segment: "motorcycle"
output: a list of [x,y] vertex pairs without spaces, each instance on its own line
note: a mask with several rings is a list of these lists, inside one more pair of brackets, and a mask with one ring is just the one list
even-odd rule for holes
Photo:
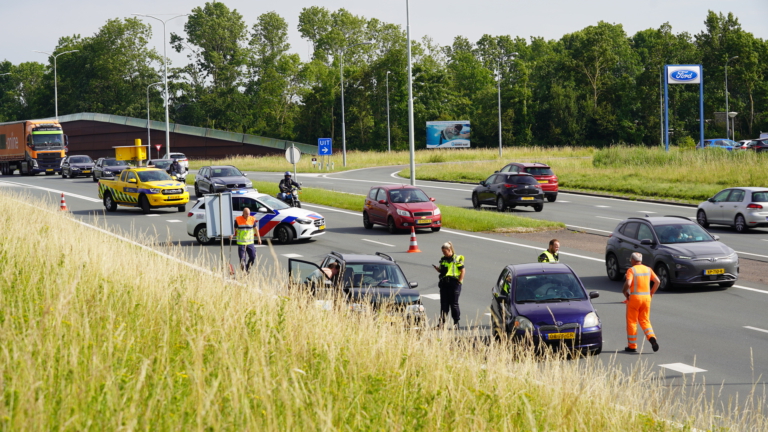
[[301,208],[301,203],[298,196],[298,190],[296,187],[292,187],[290,191],[286,193],[278,193],[276,197],[290,206],[293,207]]

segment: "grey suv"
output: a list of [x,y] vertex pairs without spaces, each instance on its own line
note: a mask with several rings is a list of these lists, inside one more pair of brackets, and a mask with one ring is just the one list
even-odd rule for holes
[[624,273],[630,266],[630,255],[635,252],[643,254],[643,264],[653,269],[661,281],[659,290],[669,289],[676,285],[718,284],[725,288],[733,286],[738,279],[739,267],[738,257],[735,251],[719,241],[719,237],[712,235],[695,222],[687,218],[678,216],[666,216],[662,217],[632,217],[621,222],[609,237],[606,247],[605,258],[607,275],[611,280],[618,281],[623,279]]

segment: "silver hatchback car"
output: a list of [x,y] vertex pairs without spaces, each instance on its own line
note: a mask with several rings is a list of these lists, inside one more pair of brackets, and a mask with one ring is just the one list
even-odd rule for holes
[[698,223],[705,228],[712,224],[719,224],[733,226],[737,232],[742,233],[751,228],[768,226],[768,188],[762,187],[737,187],[726,189],[718,193],[713,197],[698,205],[697,218]]
[[611,234],[606,245],[606,269],[609,279],[617,281],[622,280],[626,271],[630,265],[630,255],[637,251],[643,255],[643,264],[653,269],[661,281],[659,289],[664,290],[676,286],[710,284],[716,284],[725,288],[733,286],[738,279],[739,269],[739,260],[736,251],[719,241],[719,237],[712,235],[695,222],[687,218],[678,216],[666,216],[662,217],[632,217],[621,222]]

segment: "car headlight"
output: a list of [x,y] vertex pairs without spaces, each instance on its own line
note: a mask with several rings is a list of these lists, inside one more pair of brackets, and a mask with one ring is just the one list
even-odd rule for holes
[[438,216],[436,215],[441,215],[441,212],[438,206],[433,213],[433,215]]
[[312,220],[305,218],[297,218],[296,221],[301,224],[312,224],[313,222]]
[[685,260],[690,260],[694,258],[690,256],[678,255],[672,255],[672,258],[676,259]]
[[600,322],[598,317],[596,313],[594,312],[590,312],[585,316],[583,326],[584,328],[595,327],[600,325]]
[[736,252],[733,253],[725,258],[727,260],[731,260],[738,261],[738,256]]
[[153,188],[149,189],[150,193],[155,194],[157,194],[161,192],[161,189],[157,188]]
[[364,312],[368,309],[365,305],[356,303],[353,303],[349,305],[349,311],[354,312]]
[[110,175],[112,174],[111,171],[107,170],[104,170],[103,173],[105,175]]
[[247,188],[251,188],[253,184],[252,182],[246,182],[245,184]]
[[425,309],[423,305],[419,304],[415,304],[413,305],[408,305],[405,310],[406,314],[410,314],[423,313]]
[[396,209],[397,214],[401,216],[409,217],[411,216],[410,212],[404,210],[398,209]]
[[531,331],[534,329],[532,322],[530,320],[523,316],[519,316],[515,318],[515,320],[514,325],[516,330],[520,330]]
[[81,169],[77,167],[71,167],[71,170],[76,171]]

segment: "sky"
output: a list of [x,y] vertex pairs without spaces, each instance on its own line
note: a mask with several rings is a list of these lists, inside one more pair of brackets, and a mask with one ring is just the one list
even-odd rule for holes
[[[441,45],[450,45],[456,36],[462,35],[475,42],[484,34],[518,36],[528,38],[535,35],[553,40],[601,21],[622,24],[628,35],[669,22],[674,33],[687,32],[693,35],[703,31],[707,10],[724,13],[733,12],[745,30],[762,39],[768,39],[768,0],[469,0],[410,0],[410,7],[412,40],[428,35]],[[46,62],[45,56],[32,51],[52,51],[61,36],[79,34],[83,37],[93,35],[108,19],[130,17],[132,13],[161,14],[166,18],[190,12],[194,7],[203,5],[205,0],[134,0],[130,2],[83,0],[30,0],[26,1],[0,0],[0,60],[5,59],[15,64],[28,61]],[[250,29],[261,13],[275,11],[288,21],[292,51],[297,52],[304,61],[308,58],[309,43],[301,38],[296,28],[302,8],[317,5],[333,11],[344,7],[353,14],[406,26],[406,8],[404,0],[287,0],[274,2],[245,0],[230,0],[224,2],[229,8],[239,10]],[[147,19],[153,26],[152,46],[162,53],[163,43],[162,25],[158,21]],[[183,34],[184,17],[167,23],[167,33]],[[184,55],[176,53],[168,47],[168,55],[174,67],[188,63]]]

